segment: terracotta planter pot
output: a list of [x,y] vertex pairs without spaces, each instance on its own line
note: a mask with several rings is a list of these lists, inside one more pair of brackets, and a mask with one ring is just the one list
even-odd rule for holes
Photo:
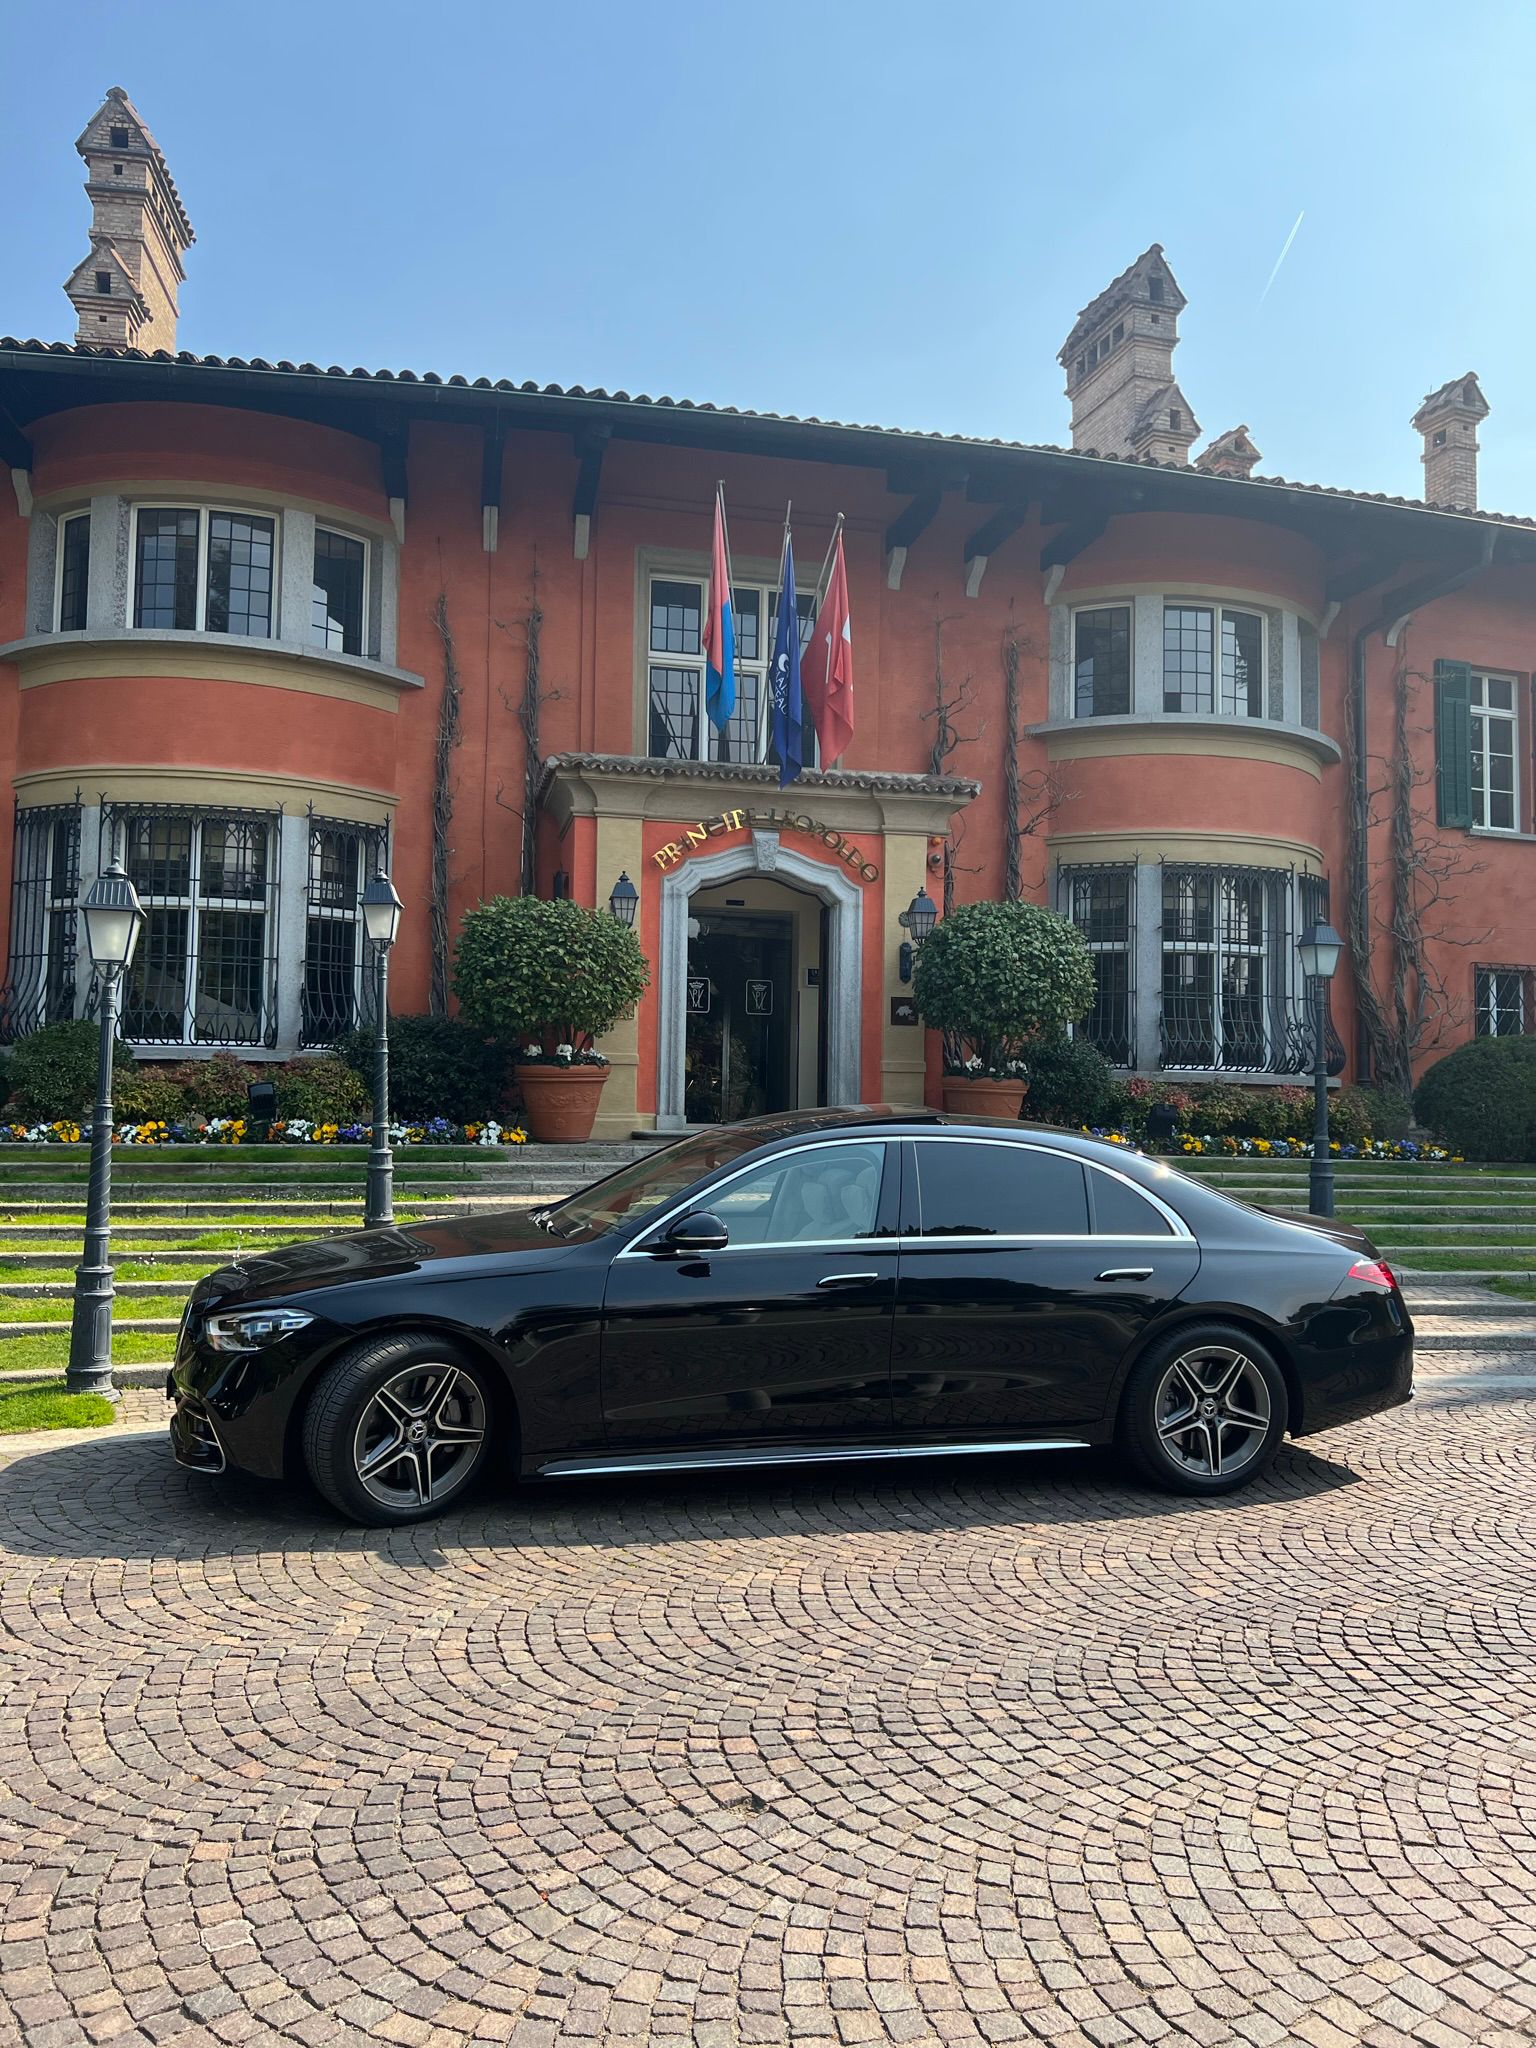
[[1020,1114],[1026,1090],[1026,1081],[947,1075],[942,1079],[943,1106],[946,1113],[962,1116],[993,1116],[1016,1120]]
[[566,1068],[542,1064],[515,1064],[514,1071],[521,1091],[530,1136],[537,1141],[551,1143],[579,1143],[589,1139],[609,1069],[605,1066],[577,1065]]

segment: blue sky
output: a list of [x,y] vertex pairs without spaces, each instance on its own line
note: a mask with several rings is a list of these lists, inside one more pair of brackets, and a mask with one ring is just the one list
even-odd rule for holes
[[[179,336],[190,350],[584,383],[860,421],[1066,443],[1069,419],[1056,355],[1077,309],[1150,242],[1161,240],[1188,299],[1176,370],[1207,435],[1246,421],[1272,475],[1418,496],[1423,478],[1409,418],[1426,389],[1475,368],[1494,410],[1483,431],[1483,504],[1536,514],[1536,379],[1531,376],[1534,9],[1527,0],[1483,0],[1457,17],[1423,0],[1061,5],[814,0],[751,7],[479,4],[199,4],[81,0],[63,33],[56,10],[12,11],[5,40],[15,78],[0,136],[0,179],[7,194],[0,331],[59,339],[73,331],[60,283],[86,250],[87,206],[72,142],[110,84],[124,84],[163,146],[195,226]],[[1302,227],[1261,307],[1265,282],[1299,212]]]

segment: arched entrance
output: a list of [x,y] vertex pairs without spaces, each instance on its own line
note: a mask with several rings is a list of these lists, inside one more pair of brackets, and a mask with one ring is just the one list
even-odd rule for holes
[[[753,831],[748,843],[692,856],[662,880],[659,961],[658,1130],[677,1130],[688,1121],[689,929],[694,897],[705,891],[724,937],[731,934],[730,917],[736,917],[742,987],[729,989],[730,1010],[697,1034],[702,1044],[719,1038],[727,1076],[731,1058],[776,1061],[785,1057],[783,1028],[767,1029],[770,1018],[757,1007],[762,1000],[747,983],[784,983],[772,964],[785,958],[771,927],[776,909],[762,897],[734,912],[716,901],[722,884],[750,877],[769,877],[825,906],[825,942],[820,961],[819,1020],[824,1049],[815,1097],[835,1106],[860,1101],[859,1039],[862,992],[863,903],[861,885],[843,871],[782,846],[776,831]],[[760,974],[745,973],[759,956]]]

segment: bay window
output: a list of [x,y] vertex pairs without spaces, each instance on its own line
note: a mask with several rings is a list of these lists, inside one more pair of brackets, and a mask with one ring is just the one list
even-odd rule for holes
[[1073,714],[1079,718],[1129,714],[1132,704],[1131,678],[1132,656],[1131,607],[1125,605],[1078,610],[1073,617]]
[[9,966],[0,1012],[5,1038],[11,1039],[42,1026],[74,1018],[76,1006],[76,969],[81,809],[78,803],[20,808],[16,812],[13,860]]
[[147,805],[104,817],[104,827],[121,833],[126,867],[145,909],[146,920],[125,991],[122,1026],[124,1038],[143,1043],[245,1045],[276,1043],[276,817],[254,812],[222,813]]
[[1162,874],[1162,945],[1161,1064],[1166,1068],[1270,1068],[1278,1051],[1278,1012],[1286,994],[1287,896],[1291,876],[1280,870],[1165,865]]
[[385,867],[386,837],[382,828],[316,817],[310,818],[300,1042],[304,1047],[329,1045],[372,1014],[371,985],[365,972],[367,957],[361,914],[361,893],[368,876]]
[[276,522],[272,517],[221,509],[140,506],[136,514],[133,624],[142,628],[212,632],[263,638],[272,637]]
[[1096,985],[1093,1006],[1074,1028],[1074,1035],[1089,1041],[1115,1066],[1135,1066],[1134,991],[1134,951],[1137,868],[1134,863],[1061,869],[1059,906],[1081,933],[1093,958]]
[[361,655],[364,651],[364,625],[367,602],[367,548],[362,539],[320,526],[315,530],[311,638],[317,644],[346,654]]
[[1163,609],[1163,708],[1166,713],[1214,713],[1243,717],[1261,717],[1264,713],[1264,620],[1261,614],[1247,610],[1170,602]]
[[[776,631],[779,593],[776,587],[757,584],[733,584],[732,597],[736,642],[736,699],[732,717],[719,731],[708,718],[705,703],[705,663],[702,637],[708,586],[705,580],[654,575],[648,583],[648,753],[654,758],[714,761],[739,765],[775,761],[767,668]],[[814,597],[808,593],[796,595],[800,643],[803,651],[814,623]],[[805,724],[805,765],[814,765],[815,737],[808,718]]]
[[59,587],[57,611],[58,631],[81,631],[85,629],[87,613],[87,593],[90,552],[90,513],[82,512],[61,520],[58,533],[58,571]]

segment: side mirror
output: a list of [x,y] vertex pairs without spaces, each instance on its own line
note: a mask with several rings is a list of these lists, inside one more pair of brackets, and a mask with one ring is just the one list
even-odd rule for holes
[[667,1230],[657,1249],[676,1255],[693,1256],[721,1251],[728,1246],[729,1238],[727,1227],[717,1216],[708,1212],[696,1211],[677,1218]]

